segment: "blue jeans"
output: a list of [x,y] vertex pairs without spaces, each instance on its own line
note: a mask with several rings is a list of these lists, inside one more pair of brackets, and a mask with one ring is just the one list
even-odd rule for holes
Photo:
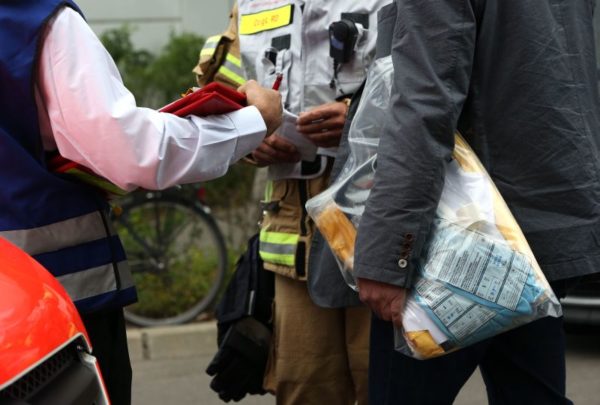
[[489,404],[494,405],[543,405],[573,404],[565,395],[565,338],[563,328],[563,319],[547,317],[450,354],[430,360],[416,360],[394,351],[392,323],[379,320],[373,315],[371,329],[369,384],[369,402],[373,405],[441,405],[452,404],[460,390],[479,365],[486,386]]

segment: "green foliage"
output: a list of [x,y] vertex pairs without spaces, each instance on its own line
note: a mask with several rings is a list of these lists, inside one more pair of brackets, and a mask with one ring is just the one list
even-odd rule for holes
[[198,60],[198,54],[204,42],[204,39],[188,32],[177,36],[172,35],[169,42],[158,56],[152,65],[150,80],[157,93],[156,101],[163,105],[175,99],[188,89],[197,85],[191,69],[195,66]]
[[127,88],[133,93],[136,98],[138,105],[154,108],[158,108],[177,98],[188,89],[196,85],[192,69],[196,65],[199,51],[203,46],[205,39],[193,33],[171,34],[169,41],[157,56],[146,50],[136,49],[131,40],[133,28],[127,24],[122,27],[106,31],[101,35],[100,39],[115,61]]
[[255,169],[252,165],[238,164],[230,167],[228,174],[220,179],[209,182],[204,185],[206,190],[206,200],[209,205],[219,207],[238,207],[242,203],[246,202],[251,193],[255,173]]
[[122,27],[104,32],[100,38],[102,42],[114,60],[118,68],[126,86],[134,95],[139,105],[150,106],[150,96],[153,92],[152,87],[148,85],[152,73],[154,62],[156,58],[153,54],[146,50],[140,50],[135,48],[131,40],[131,34],[133,30],[128,24]]
[[216,242],[211,236],[209,227],[188,208],[175,205],[169,202],[147,202],[126,209],[115,224],[128,256],[133,278],[138,289],[138,302],[128,309],[138,315],[159,318],[177,315],[189,309],[206,297],[218,278],[220,261]]

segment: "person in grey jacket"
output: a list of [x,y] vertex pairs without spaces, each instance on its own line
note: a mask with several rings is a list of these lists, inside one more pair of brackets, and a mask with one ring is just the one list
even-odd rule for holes
[[481,370],[491,404],[571,404],[565,395],[565,348],[562,318],[545,318],[449,355],[421,362],[394,352],[393,325],[400,326],[407,289],[412,286],[416,263],[428,235],[444,182],[444,167],[454,148],[454,132],[459,129],[478,155],[518,221],[542,269],[559,297],[574,281],[600,271],[600,162],[599,157],[600,127],[599,104],[592,19],[594,2],[589,0],[398,0],[379,17],[394,20],[390,48],[395,71],[390,111],[381,136],[375,182],[357,233],[355,265],[361,298],[379,317],[372,322],[370,365],[370,404],[450,404],[478,365]]

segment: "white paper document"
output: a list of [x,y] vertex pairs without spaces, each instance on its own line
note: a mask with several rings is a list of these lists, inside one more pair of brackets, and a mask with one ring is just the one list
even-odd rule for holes
[[316,158],[317,146],[305,135],[297,131],[296,126],[298,116],[284,109],[282,124],[276,133],[290,142],[295,145],[304,161],[312,161]]

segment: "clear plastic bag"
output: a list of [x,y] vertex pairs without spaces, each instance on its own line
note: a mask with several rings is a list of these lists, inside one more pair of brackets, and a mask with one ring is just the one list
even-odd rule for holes
[[327,241],[336,258],[348,285],[355,289],[355,282],[352,272],[356,229],[371,189],[376,165],[376,155],[379,142],[379,132],[384,121],[391,94],[393,71],[391,57],[377,59],[369,70],[362,96],[349,132],[348,138],[350,153],[338,177],[329,188],[307,202],[306,209]]
[[[521,230],[491,179],[473,151],[461,136],[456,134],[453,160],[447,164],[443,191],[430,234],[418,262],[416,281],[408,296],[403,316],[403,329],[396,331],[396,349],[412,357],[424,359],[440,356],[545,316],[561,316],[560,305],[541,270]],[[341,174],[328,190],[308,201],[307,209],[337,258],[344,278],[352,288],[356,288],[353,272],[353,254],[356,229],[372,184],[374,174],[379,131],[389,104],[393,71],[390,58],[384,58],[375,63],[369,74],[361,102],[349,131],[350,156]]]

